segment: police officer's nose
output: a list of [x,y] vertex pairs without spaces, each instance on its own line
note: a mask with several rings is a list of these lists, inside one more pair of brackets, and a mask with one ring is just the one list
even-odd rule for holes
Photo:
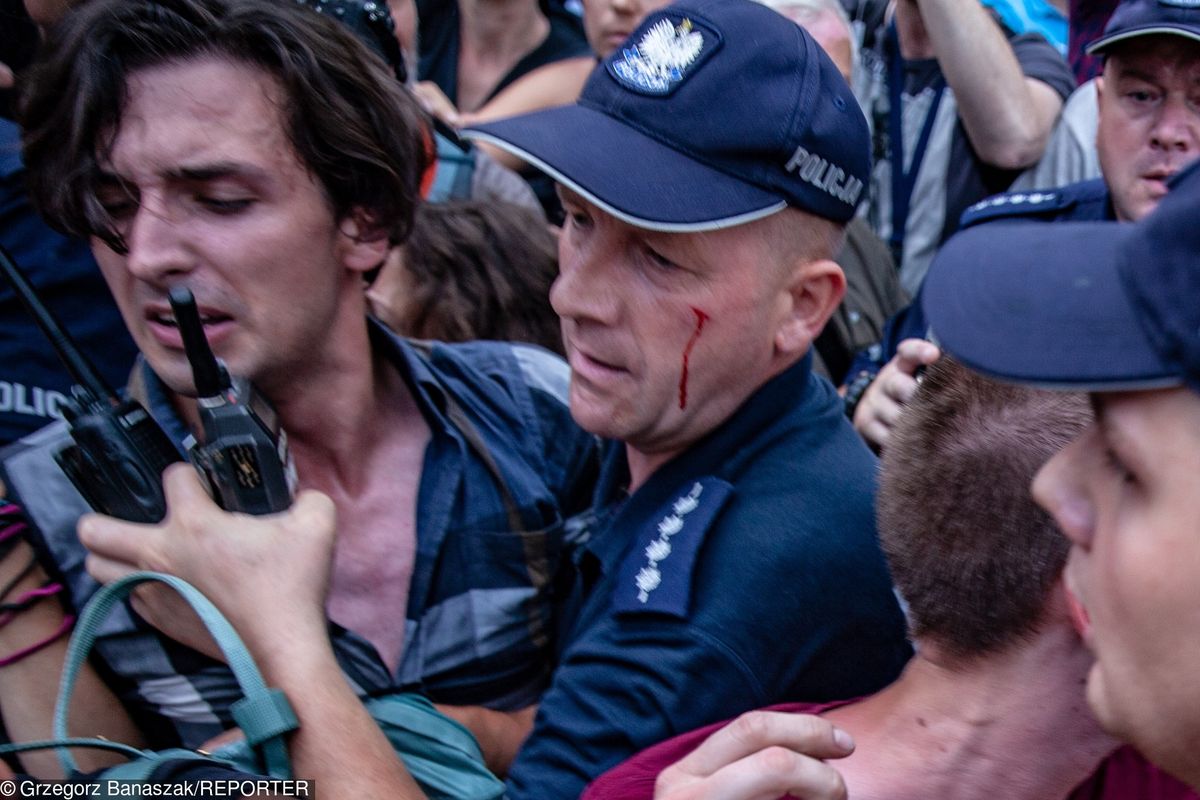
[[1200,146],[1200,113],[1186,100],[1169,97],[1162,102],[1151,133],[1153,145],[1169,151],[1195,152]]
[[613,288],[609,283],[614,277],[610,262],[616,255],[606,235],[594,232],[586,237],[571,237],[560,242],[560,254],[559,275],[554,282],[550,294],[551,305],[560,318],[578,321],[587,320],[612,324],[617,312]]

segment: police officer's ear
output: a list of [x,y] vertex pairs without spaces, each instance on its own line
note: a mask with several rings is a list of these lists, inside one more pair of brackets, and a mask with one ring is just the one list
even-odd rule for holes
[[351,213],[341,220],[338,226],[338,245],[340,260],[345,268],[355,272],[366,273],[380,266],[386,257],[390,247],[386,229],[375,221],[365,210],[356,208]]
[[843,271],[837,263],[829,259],[818,259],[805,262],[795,267],[788,287],[786,312],[776,332],[775,341],[776,350],[782,354],[803,354],[817,337],[842,300],[846,290],[846,281]]

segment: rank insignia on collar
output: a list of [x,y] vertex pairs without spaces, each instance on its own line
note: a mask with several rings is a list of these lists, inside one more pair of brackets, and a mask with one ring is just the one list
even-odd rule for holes
[[648,519],[624,560],[614,601],[614,610],[628,612],[655,612],[686,616],[690,601],[692,571],[706,534],[732,493],[732,485],[715,477],[706,477],[693,481]]
[[638,573],[635,580],[638,588],[637,600],[644,605],[648,601],[650,593],[661,584],[661,574],[658,568],[658,563],[666,559],[671,553],[670,538],[683,529],[683,517],[695,509],[704,488],[697,481],[688,494],[676,501],[673,507],[674,511],[659,522],[657,528],[659,535],[643,550],[648,562]]

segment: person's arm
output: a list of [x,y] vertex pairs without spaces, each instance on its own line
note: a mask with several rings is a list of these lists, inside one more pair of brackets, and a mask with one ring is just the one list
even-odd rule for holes
[[845,757],[854,751],[853,741],[848,734],[816,715],[756,711],[747,713],[712,734],[695,750],[660,773],[655,785],[654,800],[772,800],[786,794],[805,800],[845,800],[847,796],[844,780],[838,771],[822,760]]
[[[52,739],[52,720],[68,643],[67,632],[70,622],[57,598],[49,595],[25,610],[13,613],[10,619],[0,627],[0,658],[10,662],[0,666],[0,712],[11,742]],[[83,736],[103,736],[111,740],[135,746],[142,745],[141,735],[117,699],[86,663],[80,670],[69,718],[69,734]],[[0,562],[0,586],[13,586],[0,600],[12,602],[49,583],[45,571],[33,561],[33,548],[26,542],[19,542]],[[42,778],[62,778],[62,772],[53,750],[23,753],[19,757],[27,773]],[[82,769],[87,771],[123,761],[125,757],[100,750],[76,750],[77,759]],[[34,652],[27,651],[43,642],[49,643]],[[10,524],[23,524],[10,516],[5,521]]]
[[519,749],[531,731],[537,710],[537,705],[509,712],[490,709],[480,706],[460,706],[436,704],[437,710],[460,723],[474,735],[484,756],[485,764],[491,772],[502,778],[506,775]]
[[2,62],[0,62],[0,89],[8,89],[13,87],[15,83],[15,78],[12,69]]
[[461,114],[461,124],[468,125],[487,122],[552,107],[573,103],[578,97],[588,77],[597,64],[596,58],[589,56],[581,56],[551,62],[528,72],[506,87],[473,113]]
[[[948,85],[953,91],[964,128],[974,150],[984,162],[1005,169],[1022,169],[1035,163],[1041,156],[1063,102],[1062,97],[1048,84],[1026,76],[1002,30],[978,0],[899,0],[900,4],[914,3],[918,6],[931,44]],[[898,14],[912,9],[897,8]]]
[[[335,529],[335,510],[329,498],[316,492],[302,492],[288,512],[263,518],[222,512],[205,493],[191,465],[173,465],[163,474],[169,513],[160,525],[138,525],[99,515],[86,515],[79,524],[80,539],[89,548],[88,569],[96,579],[107,583],[139,568],[167,572],[190,582],[215,603],[241,635],[269,683],[285,692],[301,725],[289,738],[289,750],[296,775],[318,782],[323,797],[393,800],[424,797],[390,744],[351,689],[338,666],[327,632],[324,605],[328,590]],[[141,593],[141,607],[153,604],[154,593]],[[170,636],[169,620],[154,618]]]
[[[427,110],[453,127],[466,127],[548,108],[572,103],[577,99],[588,76],[596,65],[596,60],[589,56],[563,59],[541,66],[520,77],[474,112],[460,112],[439,88],[429,80],[419,83],[412,89]],[[484,142],[477,142],[476,146],[498,163],[517,172],[527,171],[529,167],[525,162],[512,154]]]

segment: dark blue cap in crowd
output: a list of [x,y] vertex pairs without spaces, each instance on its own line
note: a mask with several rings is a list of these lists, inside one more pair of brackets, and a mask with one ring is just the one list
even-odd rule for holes
[[1178,174],[1156,210],[1139,222],[991,224],[969,229],[949,240],[932,264],[923,291],[925,310],[937,342],[965,364],[984,373],[1044,387],[1104,391],[1186,385],[1200,392],[1200,167],[1199,162]]
[[1088,45],[1085,51],[1089,54],[1100,53],[1111,45],[1135,37],[1154,34],[1180,35],[1200,42],[1200,3],[1195,0],[1126,0],[1118,5],[1109,19],[1102,36]]
[[865,190],[871,164],[867,124],[849,87],[820,46],[796,24],[752,0],[687,0],[650,14],[623,45],[593,70],[577,103],[475,127],[462,135],[492,143],[526,160],[609,213],[636,226],[663,231],[709,230],[741,224],[777,212],[790,205],[836,221],[849,221]]

